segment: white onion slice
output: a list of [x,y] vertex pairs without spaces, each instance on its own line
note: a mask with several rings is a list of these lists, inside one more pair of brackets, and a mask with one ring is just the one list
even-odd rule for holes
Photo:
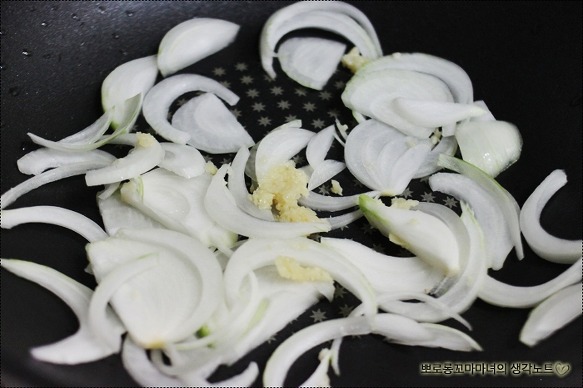
[[118,182],[135,177],[157,166],[162,160],[164,156],[164,151],[160,144],[152,135],[146,134],[138,134],[138,141],[136,147],[130,151],[128,155],[115,161],[110,165],[96,170],[88,171],[85,176],[85,180],[88,186],[93,186]]
[[125,202],[121,198],[119,192],[116,192],[105,198],[98,197],[97,203],[104,227],[106,232],[111,236],[115,235],[120,229],[130,228],[132,229],[149,228],[157,228],[161,229],[165,227],[161,224]]
[[[356,73],[347,84],[341,96],[343,102],[346,107],[391,126],[408,135],[424,139],[428,138],[433,133],[434,127],[424,127],[410,122],[397,111],[393,103],[396,98],[404,98],[423,101],[446,102],[452,102],[453,98],[446,84],[437,78],[427,74],[404,70],[385,69],[369,73]],[[439,126],[453,123],[449,119],[440,121]]]
[[441,138],[437,144],[429,153],[424,161],[418,169],[412,178],[421,178],[426,177],[442,169],[438,164],[438,159],[440,154],[454,155],[458,147],[454,136],[450,136]]
[[582,284],[580,283],[562,289],[543,301],[532,310],[521,331],[519,337],[521,342],[531,347],[536,345],[541,341],[547,338],[582,314],[581,306]]
[[[301,198],[298,202],[301,205],[319,211],[327,211],[331,212],[345,210],[358,205],[358,197],[362,194],[357,194],[349,196],[335,197],[324,195],[312,191],[306,196]],[[381,193],[377,191],[373,191],[366,193],[361,193],[372,197],[376,197]]]
[[474,165],[489,174],[490,176],[495,177],[519,159],[522,148],[522,138],[518,129],[512,124],[501,121],[493,121],[469,121],[461,123],[457,126],[455,136],[461,152],[463,160]]
[[[158,337],[158,332],[151,333],[147,332],[153,325],[156,330],[156,321],[152,322],[157,312],[152,312],[151,308],[149,320],[144,320],[145,316],[136,314],[141,306],[136,306],[136,301],[141,299],[139,290],[132,287],[135,280],[139,274],[146,273],[161,264],[161,258],[153,254],[148,256],[131,260],[115,268],[102,279],[96,288],[89,304],[88,317],[88,324],[91,331],[103,344],[111,349],[119,350],[121,346],[121,336],[113,330],[112,324],[107,321],[105,312],[112,297],[118,294],[118,302],[112,302],[113,307],[120,317],[133,339],[138,343],[143,339],[142,346],[158,346],[158,341],[163,339]],[[122,295],[117,293],[121,290],[127,294],[134,293],[134,298],[125,297],[125,303],[123,303]],[[136,337],[135,331],[142,329],[142,333],[138,332]],[[133,314],[129,315],[130,307]],[[142,324],[136,323],[137,318]],[[133,304],[130,299],[134,299]]]
[[85,152],[71,152],[46,148],[40,148],[26,154],[17,161],[18,168],[21,173],[29,175],[37,175],[51,168],[78,163],[83,163],[95,161],[104,165],[111,163],[115,160],[114,156],[102,150],[92,150]]
[[335,71],[346,49],[346,45],[332,40],[314,37],[297,37],[285,40],[280,46],[278,50],[277,56],[283,71],[287,76],[302,85],[309,88],[317,90],[322,90]]
[[443,347],[449,349],[463,351],[481,350],[480,346],[472,339],[460,331],[436,324],[421,324],[402,316],[386,313],[375,315],[372,322],[361,316],[333,319],[312,325],[297,332],[283,342],[273,353],[267,362],[263,377],[263,386],[276,387],[284,386],[286,374],[296,360],[304,353],[311,348],[331,340],[347,336],[362,335],[374,333],[385,336],[389,341],[406,345],[416,345],[432,347]]
[[556,292],[574,283],[582,281],[582,260],[581,257],[561,274],[546,282],[535,286],[514,286],[495,279],[490,276],[487,276],[482,287],[479,292],[479,298],[491,304],[504,307],[522,308],[534,306]]
[[201,175],[205,170],[206,161],[202,155],[196,148],[186,145],[164,142],[161,145],[165,152],[163,160],[159,163],[159,167],[163,168],[185,178],[191,178]]
[[421,166],[425,164],[430,156],[430,140],[422,141],[409,137],[392,127],[373,119],[364,122],[356,126],[349,134],[346,141],[344,153],[345,161],[348,169],[359,181],[372,190],[379,191],[385,195],[400,195]]
[[166,77],[195,63],[217,52],[231,44],[235,39],[238,33],[240,27],[236,24],[222,19],[206,18],[194,18],[176,25],[165,34],[160,43],[158,50],[157,65],[162,75]]
[[333,339],[351,335],[362,335],[371,333],[370,322],[363,316],[335,319],[317,323],[300,330],[287,339],[277,347],[268,360],[263,375],[263,385],[267,387],[283,387],[288,370],[292,367],[293,363],[304,353],[313,347]]
[[10,229],[15,226],[27,223],[39,223],[52,224],[64,227],[78,233],[90,242],[100,240],[107,237],[107,234],[99,225],[89,218],[77,212],[64,208],[53,206],[35,206],[8,210],[3,210],[1,214],[1,227],[4,229]]
[[254,141],[245,129],[237,120],[233,113],[225,107],[224,103],[215,95],[211,93],[205,93],[190,100],[179,108],[172,118],[172,126],[190,135],[188,143],[200,150],[215,154],[230,153],[236,152],[240,147],[249,147],[253,145]]
[[225,184],[225,176],[229,167],[224,164],[213,177],[204,200],[206,210],[211,218],[220,225],[226,229],[238,234],[249,237],[278,238],[293,238],[299,236],[304,236],[316,233],[325,232],[330,230],[330,224],[324,220],[317,222],[288,222],[268,221],[256,218],[248,214],[239,208],[234,198]]
[[342,215],[334,216],[330,217],[327,219],[331,226],[331,230],[340,229],[347,226],[353,222],[359,219],[364,215],[361,210],[355,210],[353,211]]
[[358,70],[362,73],[378,71],[385,69],[397,69],[414,71],[424,73],[435,76],[445,82],[449,88],[453,96],[455,101],[464,104],[469,104],[473,102],[473,88],[471,80],[463,68],[452,62],[440,57],[422,53],[394,53],[368,63]]
[[486,258],[489,267],[495,270],[501,269],[511,250],[513,245],[505,216],[496,198],[486,191],[483,186],[470,178],[463,175],[450,173],[437,173],[429,178],[429,183],[432,190],[442,192],[453,196],[459,200],[468,204],[474,213],[480,225],[484,238]]
[[[121,135],[126,134],[131,131],[139,115],[143,97],[140,93],[127,99],[112,109],[114,113],[106,112],[91,126],[77,133],[59,141],[50,141],[28,132],[28,135],[34,143],[45,147],[64,151],[81,152],[96,149],[112,141]],[[110,125],[112,116],[114,115],[116,110],[122,111],[123,115],[118,126],[111,134],[102,136],[106,132]],[[86,132],[95,132],[90,135]]]
[[239,97],[217,81],[206,77],[194,74],[180,74],[165,79],[157,84],[145,95],[142,107],[142,111],[145,119],[152,128],[162,137],[172,142],[184,144],[190,139],[190,135],[173,127],[169,122],[168,117],[168,113],[172,103],[179,97],[184,94],[191,92],[198,91],[214,93],[230,105],[238,103]]
[[327,238],[321,238],[322,245],[332,248],[360,269],[378,294],[385,294],[395,292],[425,292],[434,288],[443,278],[443,274],[422,260],[417,257],[396,257],[382,254],[360,243],[349,239]]
[[328,370],[330,366],[333,357],[335,353],[329,349],[326,348],[321,350],[318,356],[320,361],[318,366],[310,376],[308,379],[303,382],[300,386],[301,388],[308,387],[330,387],[330,380],[328,376]]
[[151,362],[148,357],[146,350],[136,344],[130,337],[126,337],[123,343],[121,355],[121,359],[124,367],[133,379],[143,387],[181,387],[186,386],[179,379],[166,375],[159,371]]
[[341,284],[359,298],[364,306],[364,312],[370,316],[376,312],[376,301],[374,292],[359,269],[347,260],[339,256],[336,252],[309,239],[300,237],[286,240],[250,239],[238,248],[230,259],[224,274],[227,301],[232,304],[236,300],[243,280],[248,272],[256,269],[275,264],[275,260],[279,257],[290,257],[296,260],[299,264],[323,269],[331,275],[334,280]]
[[[357,23],[351,23],[345,19],[344,24],[349,24],[353,35],[364,41],[359,44],[360,52],[372,58],[376,58],[382,55],[382,49],[375,30],[367,16],[358,9],[350,4],[338,1],[304,1],[292,4],[273,13],[266,22],[260,35],[260,55],[263,68],[272,79],[276,77],[272,62],[275,52],[275,48],[279,40],[285,33],[293,31],[294,29],[312,27],[323,29],[330,29],[335,32],[342,33],[336,22],[336,29],[332,29],[333,23],[328,22],[324,23],[320,20],[305,20],[313,12],[336,16],[347,15]],[[304,20],[304,25],[299,24],[302,20]]]
[[310,176],[308,183],[308,190],[312,190],[318,187],[328,181],[335,176],[341,172],[346,168],[346,164],[342,162],[330,159],[321,162],[313,171],[309,176]]
[[557,263],[570,264],[574,262],[581,256],[582,240],[569,240],[556,237],[551,235],[543,229],[540,223],[541,214],[543,209],[552,196],[562,187],[567,183],[567,178],[565,172],[561,170],[554,170],[538,186],[524,203],[520,213],[520,224],[524,238],[532,250],[541,258]]
[[441,154],[437,163],[442,167],[455,171],[470,178],[480,185],[486,192],[494,198],[505,217],[505,221],[507,225],[510,236],[513,243],[517,258],[520,260],[524,257],[519,222],[519,214],[520,208],[513,196],[489,175],[471,164],[451,156]]
[[309,165],[314,169],[321,163],[326,159],[326,156],[330,149],[334,140],[335,132],[335,128],[333,124],[321,130],[312,137],[307,145],[306,150],[306,158]]
[[33,190],[46,184],[60,180],[72,176],[84,174],[96,168],[101,168],[110,164],[110,162],[96,161],[92,161],[90,162],[86,162],[61,166],[44,172],[28,179],[3,193],[0,199],[0,208],[3,209],[11,204],[21,196]]
[[460,261],[461,270],[458,276],[444,279],[442,283],[430,290],[437,298],[438,303],[447,306],[447,310],[436,308],[431,304],[421,303],[411,303],[396,301],[383,301],[381,308],[388,311],[404,315],[419,321],[438,322],[450,318],[452,312],[461,313],[467,310],[475,300],[487,274],[487,270],[482,239],[481,231],[470,209],[462,203],[462,214],[460,218],[452,211],[446,212],[436,211],[432,204],[423,203],[423,211],[433,214],[443,220],[455,233],[461,248]]
[[[171,253],[182,261],[191,271],[198,273],[200,293],[200,303],[193,307],[194,301],[183,297],[189,293],[183,291],[191,288],[187,274],[166,278],[167,281],[177,283],[184,281],[182,285],[176,283],[174,293],[175,303],[184,304],[183,311],[188,313],[169,335],[169,341],[176,342],[193,335],[209,318],[216,309],[223,297],[222,288],[223,281],[222,270],[214,253],[194,238],[173,231],[152,229],[141,230],[126,229],[117,234],[121,237],[144,243],[152,243]],[[173,314],[177,313],[178,306],[172,307],[170,301],[165,301],[169,306],[164,306],[165,310]],[[155,291],[152,295],[160,295],[160,290],[157,294]],[[176,273],[182,274],[178,267]],[[167,316],[164,320],[166,325],[168,320]],[[168,285],[162,289],[167,291]],[[185,304],[190,304],[189,308]]]
[[288,161],[301,150],[306,147],[308,143],[315,133],[311,131],[296,127],[288,126],[275,129],[265,136],[258,144],[255,156],[255,177],[259,183],[272,168]]
[[220,249],[227,249],[232,247],[237,238],[235,234],[218,225],[209,215],[204,203],[204,199],[212,177],[205,173],[193,178],[184,178],[162,169],[156,169],[124,184],[121,189],[121,196],[122,200],[172,230],[193,236],[206,245],[216,247]]
[[101,87],[101,101],[104,111],[112,111],[112,125],[115,129],[124,122],[124,118],[127,113],[123,104],[125,100],[136,95],[141,94],[143,97],[155,83],[158,73],[156,55],[151,56],[135,59],[125,63],[115,68],[104,80]]
[[271,210],[272,209],[260,209],[250,199],[251,194],[249,193],[245,179],[245,168],[248,163],[250,155],[250,151],[246,148],[242,147],[235,156],[231,164],[231,171],[228,176],[228,188],[236,202],[238,207],[250,215],[257,218],[269,221],[276,221]]
[[392,105],[398,114],[411,123],[423,127],[439,127],[482,115],[485,111],[473,104],[463,104],[452,102],[444,101],[419,100],[415,99],[398,97],[392,101]]
[[402,246],[437,268],[441,270],[448,276],[457,274],[460,269],[460,248],[456,237],[448,226],[438,218],[422,211],[400,208],[393,206],[386,206],[379,200],[364,195],[359,198],[359,206],[369,222],[392,241]]
[[[61,364],[76,364],[94,361],[104,358],[119,351],[119,347],[109,347],[92,334],[88,325],[88,310],[93,291],[84,285],[49,267],[31,262],[12,259],[2,259],[0,265],[18,276],[38,284],[55,294],[69,306],[76,316],[79,322],[79,329],[75,334],[57,342],[44,346],[33,348],[31,352],[34,358],[43,361]],[[121,335],[123,329],[110,309],[104,309],[104,319],[111,328],[112,335]]]
[[[108,129],[111,123],[112,115],[110,112],[104,112],[97,120],[87,127],[80,131],[74,134],[57,141],[53,141],[47,140],[31,133],[28,133],[28,135],[34,143],[48,148],[67,152],[68,151],[82,151],[96,148],[99,146],[89,147],[88,144],[95,143]],[[126,102],[126,106],[130,106]]]

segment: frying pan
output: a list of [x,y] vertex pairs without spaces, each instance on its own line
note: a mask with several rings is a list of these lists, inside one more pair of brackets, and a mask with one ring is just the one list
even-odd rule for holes
[[[582,4],[578,2],[400,2],[351,2],[368,15],[379,34],[385,52],[422,52],[446,58],[463,67],[473,81],[476,100],[484,99],[497,118],[517,124],[525,140],[521,159],[497,179],[522,204],[538,184],[555,168],[565,169],[570,182],[552,198],[542,216],[543,226],[557,237],[581,239],[582,222],[581,142],[582,122]],[[185,70],[213,77],[216,67],[225,68],[224,79],[243,97],[240,120],[252,133],[258,130],[258,113],[246,92],[251,86],[240,82],[244,72],[258,83],[253,85],[268,102],[271,83],[264,80],[258,57],[258,37],[263,24],[270,14],[288,2],[53,2],[3,1],[1,7],[1,186],[2,193],[27,178],[17,171],[15,160],[36,147],[26,137],[28,131],[56,141],[87,126],[100,115],[100,83],[111,70],[125,61],[154,54],[164,33],[178,23],[196,16],[222,18],[242,25],[235,44]],[[485,350],[480,353],[467,353],[394,345],[373,336],[346,339],[341,351],[341,376],[331,375],[332,386],[582,386],[582,327],[580,318],[533,349],[518,342],[518,334],[530,310],[493,307],[478,300],[463,316],[474,326],[470,334]],[[1,270],[1,334],[2,386],[131,386],[136,384],[122,368],[118,355],[97,362],[75,366],[52,365],[33,360],[28,349],[55,341],[75,332],[77,323],[71,312],[51,294],[37,286]],[[95,283],[85,271],[84,241],[72,233],[46,225],[26,225],[2,232],[1,256],[25,259],[47,264],[92,287]],[[449,362],[521,363],[528,365],[561,362],[570,364],[568,375],[525,373],[519,375],[423,375],[420,371],[421,362],[440,363]],[[99,221],[95,203],[95,190],[84,187],[83,178],[71,178],[25,195],[11,207],[42,205],[65,206]],[[520,262],[511,255],[503,269],[491,275],[516,285],[536,285],[561,273],[566,267],[541,260],[526,247],[526,258]],[[221,368],[214,377],[223,378],[240,371],[253,359],[263,366],[278,342],[263,345],[231,368]],[[310,374],[317,362],[317,348],[296,362],[286,384],[298,384]],[[291,106],[301,107],[306,100],[320,101],[317,94],[296,95],[293,84],[276,68]],[[311,320],[308,314],[276,337],[279,341]],[[267,113],[274,127],[285,121],[285,114],[274,110]],[[301,108],[294,113],[312,124],[316,113]],[[330,316],[344,303],[341,298],[330,305],[319,305]],[[340,104],[336,94],[327,104]]]

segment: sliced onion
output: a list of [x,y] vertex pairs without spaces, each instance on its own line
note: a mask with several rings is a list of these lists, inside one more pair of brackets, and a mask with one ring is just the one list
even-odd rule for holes
[[102,150],[92,150],[85,152],[71,152],[58,150],[47,148],[40,148],[26,154],[17,161],[18,168],[21,173],[29,175],[37,175],[49,169],[66,165],[90,162],[94,161],[105,165],[109,164],[115,160],[114,156]]
[[[349,196],[337,197],[333,197],[324,195],[311,191],[307,196],[300,198],[299,203],[300,205],[305,206],[314,210],[323,211],[329,211],[331,212],[344,210],[358,205],[358,197],[362,194],[357,194]],[[380,195],[380,192],[376,191],[372,191],[364,194],[373,197]]]
[[313,168],[315,168],[326,159],[326,156],[330,149],[334,140],[335,132],[335,128],[333,124],[321,130],[315,135],[311,138],[306,148],[306,158],[309,165]]
[[123,343],[121,355],[123,366],[133,379],[143,387],[181,387],[186,386],[179,379],[166,375],[159,371],[151,362],[148,357],[146,350],[136,344],[130,337],[126,337]]
[[581,307],[582,284],[578,283],[560,290],[536,306],[531,312],[520,333],[520,341],[525,344],[531,347],[536,345],[541,341],[547,338],[582,314]]
[[520,308],[531,307],[539,303],[556,292],[574,283],[582,281],[582,261],[581,257],[567,269],[556,277],[544,283],[534,286],[514,286],[495,279],[490,276],[486,277],[483,285],[479,293],[479,298],[489,303],[498,306]]
[[21,196],[33,190],[46,184],[60,180],[72,176],[84,174],[91,170],[109,165],[110,162],[98,161],[90,161],[92,162],[87,162],[61,166],[44,172],[38,175],[32,177],[3,193],[0,199],[0,208],[3,209],[11,204]]
[[312,325],[297,332],[283,342],[273,353],[267,362],[263,377],[263,386],[276,387],[284,386],[286,374],[296,360],[304,353],[311,348],[331,340],[348,336],[369,334],[373,333],[383,335],[392,342],[408,345],[416,345],[434,347],[442,347],[454,350],[468,351],[481,349],[477,343],[468,336],[457,330],[434,324],[422,324],[398,315],[385,313],[377,314],[372,322],[361,316],[333,319]]
[[[413,100],[441,102],[452,102],[453,98],[446,84],[437,78],[423,73],[404,70],[385,69],[369,73],[356,73],[347,84],[341,96],[343,102],[346,107],[391,126],[408,135],[424,139],[432,134],[434,127],[425,127],[412,123],[398,112],[395,108],[394,100],[398,98],[405,98]],[[448,119],[441,122],[439,126],[453,123]]]
[[460,269],[460,250],[458,242],[451,229],[442,221],[436,217],[420,211],[404,209],[392,206],[387,207],[379,200],[362,195],[359,199],[359,206],[369,222],[392,241],[404,247],[432,265],[440,269],[448,276],[457,274]]
[[519,159],[522,147],[522,138],[518,129],[512,124],[501,121],[488,121],[469,121],[458,124],[455,136],[461,152],[463,160],[474,165],[489,174],[490,176],[495,177]]
[[[504,253],[507,248],[508,239],[510,239],[510,247],[514,246],[518,260],[522,259],[524,255],[520,231],[519,218],[520,207],[512,195],[490,176],[475,166],[460,159],[441,154],[438,161],[439,166],[455,171],[469,178],[474,184],[468,183],[476,188],[470,198],[468,194],[469,188],[465,187],[461,191],[459,186],[451,184],[446,187],[437,187],[438,179],[447,179],[437,173],[428,180],[432,189],[450,194],[469,203],[476,213],[476,217],[484,229],[487,235],[498,235],[487,244],[500,245],[499,254],[493,255],[491,265],[493,269],[501,269],[508,252]],[[479,199],[476,197],[481,197],[490,205],[484,205],[479,211],[477,208]],[[500,221],[495,222],[490,218],[496,214]]]
[[313,132],[300,128],[289,126],[277,128],[268,134],[260,141],[255,154],[255,177],[259,183],[269,171],[274,167],[288,161],[301,150],[306,147],[311,138],[315,135]]
[[467,310],[477,298],[487,273],[487,269],[484,254],[483,241],[480,228],[469,208],[462,203],[462,216],[458,217],[447,212],[436,212],[434,207],[424,203],[423,211],[432,213],[440,218],[454,230],[461,248],[460,261],[461,270],[457,277],[443,279],[444,281],[429,291],[436,296],[439,303],[448,307],[448,309],[436,308],[431,304],[421,303],[411,303],[396,301],[384,301],[381,306],[384,310],[404,315],[418,321],[437,322],[450,318],[452,312],[461,313]]
[[122,124],[127,113],[124,109],[128,109],[122,103],[127,99],[139,94],[144,96],[155,83],[158,73],[156,55],[146,57],[135,59],[125,63],[115,68],[104,80],[101,87],[101,101],[104,111],[112,111],[112,125],[115,129]]
[[253,270],[270,265],[274,265],[277,258],[281,256],[294,258],[299,264],[321,268],[330,274],[334,280],[338,282],[358,297],[364,305],[366,314],[370,315],[376,313],[376,302],[374,292],[358,268],[346,260],[340,257],[333,251],[307,238],[296,238],[285,240],[250,239],[235,251],[228,264],[224,274],[226,289],[226,296],[228,303],[233,303],[237,298],[240,286],[247,273]]
[[232,43],[235,39],[238,33],[240,27],[236,24],[225,20],[210,18],[194,18],[176,25],[165,34],[160,43],[158,50],[157,65],[162,75],[166,77],[195,63],[219,51]]
[[[183,297],[186,293],[176,290],[175,297],[178,303],[191,304],[190,310],[185,308],[185,312],[191,311],[186,315],[180,324],[175,327],[170,335],[170,342],[176,342],[193,335],[209,318],[216,309],[223,297],[222,290],[222,271],[214,253],[197,240],[189,236],[171,231],[162,231],[154,229],[142,230],[125,229],[120,233],[120,237],[127,238],[140,242],[151,242],[178,257],[191,269],[198,273],[200,292],[200,299],[198,305],[192,307],[193,301]],[[186,276],[182,278],[175,275],[170,282],[186,281],[183,286],[190,286],[187,282]],[[170,305],[163,307],[174,313],[177,308],[173,309]]]
[[445,82],[453,95],[455,101],[464,104],[469,104],[473,102],[473,88],[471,80],[465,71],[461,67],[446,59],[423,53],[394,53],[370,62],[358,70],[362,73],[373,72],[385,69],[399,69],[419,72],[435,76]]
[[[49,345],[33,348],[31,352],[34,358],[42,361],[63,364],[76,364],[94,361],[104,358],[119,351],[119,346],[110,347],[101,341],[89,330],[88,315],[89,304],[94,292],[84,285],[49,267],[31,262],[12,259],[2,259],[0,264],[4,268],[17,275],[40,285],[53,293],[66,303],[75,314],[79,322],[79,328],[76,333],[59,341]],[[104,320],[111,329],[111,334],[119,336],[123,333],[123,329],[110,309],[104,309]]]
[[211,93],[205,93],[190,100],[179,108],[172,118],[172,126],[177,129],[189,134],[191,136],[187,143],[200,150],[215,154],[228,153],[236,152],[240,147],[249,147],[253,145],[254,141],[245,129],[237,120],[233,113],[225,107],[223,103],[218,97]]
[[202,76],[194,74],[181,74],[167,78],[157,84],[145,95],[143,103],[142,110],[145,119],[151,127],[155,130],[157,134],[170,141],[181,144],[186,144],[190,139],[190,135],[172,126],[168,120],[168,115],[171,104],[180,96],[189,92],[198,91],[213,93],[224,100],[230,105],[238,103],[239,97],[220,83],[212,79]]
[[398,195],[402,193],[418,170],[426,161],[430,154],[429,140],[421,141],[405,136],[394,128],[376,120],[367,120],[354,128],[350,133],[346,141],[344,153],[346,164],[351,173],[362,183],[369,188],[380,192],[384,195]]
[[457,143],[454,136],[441,138],[437,144],[429,153],[424,161],[418,169],[412,178],[423,178],[435,173],[442,169],[438,164],[438,159],[440,154],[454,155],[458,148]]
[[[111,349],[119,350],[121,346],[121,336],[112,329],[112,324],[107,321],[105,312],[112,297],[121,290],[135,295],[133,299],[141,299],[138,290],[134,290],[132,286],[133,281],[140,273],[146,273],[160,264],[160,258],[156,255],[150,255],[145,257],[129,261],[117,267],[104,277],[96,288],[89,304],[88,317],[88,324],[91,331],[103,344]],[[126,303],[119,304],[120,308],[116,307],[117,302],[113,302],[113,306],[132,337],[138,342],[142,341],[143,346],[159,346],[159,341],[164,340],[158,336],[158,332],[148,333],[147,329],[156,325],[151,321],[156,315],[151,315],[147,321],[143,315],[135,316],[139,309],[135,303],[131,303],[126,296]],[[137,318],[143,323],[135,328],[133,324]],[[135,330],[146,329],[145,334],[138,332],[136,337]],[[118,300],[123,301],[123,295],[118,294]],[[133,315],[127,315],[131,308]],[[149,334],[151,335],[144,338],[140,337]],[[152,314],[152,308],[149,313]]]
[[112,236],[116,234],[118,230],[128,228],[134,229],[147,228],[165,228],[164,226],[135,208],[129,205],[121,199],[119,192],[116,192],[105,198],[98,197],[97,203],[104,227],[108,235]]
[[269,209],[259,209],[250,199],[251,194],[249,193],[245,179],[245,168],[248,163],[250,155],[250,151],[243,146],[237,153],[234,158],[231,165],[231,171],[228,176],[228,188],[236,202],[238,207],[250,215],[257,218],[269,221],[275,221],[272,211]]
[[321,243],[327,247],[331,247],[361,270],[378,294],[406,291],[413,292],[425,292],[434,288],[442,280],[443,275],[424,261],[416,257],[395,257],[379,253],[368,247],[352,240],[332,238],[322,238]]
[[263,385],[267,387],[283,387],[288,370],[292,367],[293,363],[304,353],[313,347],[333,339],[351,335],[362,335],[371,333],[370,323],[365,317],[359,316],[358,317],[340,318],[317,323],[307,327],[297,332],[280,344],[272,354],[268,360],[263,375]]
[[121,197],[123,201],[131,205],[153,219],[166,226],[166,228],[192,236],[196,238],[206,245],[223,249],[232,247],[237,238],[235,234],[218,225],[209,215],[204,203],[204,199],[212,177],[206,173],[190,179],[184,178],[162,169],[155,169],[123,185],[121,189]]
[[[129,98],[117,105],[112,114],[108,112],[104,113],[93,125],[71,136],[56,142],[44,139],[29,132],[28,135],[34,143],[49,148],[63,151],[80,152],[96,149],[112,141],[118,137],[131,131],[138,117],[140,110],[143,96],[140,93]],[[114,132],[108,135],[102,136],[106,132],[110,125],[112,117],[117,109],[123,112],[123,116]]]
[[328,181],[335,176],[341,172],[347,167],[345,163],[330,159],[328,159],[320,163],[313,171],[310,175],[308,183],[308,190],[312,190],[318,187]]
[[106,112],[93,123],[79,132],[64,138],[57,142],[48,140],[28,132],[28,135],[34,143],[51,149],[63,151],[80,151],[97,148],[99,146],[91,147],[87,145],[96,142],[108,129],[111,123],[112,115],[110,112]]
[[100,240],[109,236],[96,222],[81,214],[68,209],[54,206],[35,206],[16,209],[3,210],[1,214],[1,227],[4,229],[10,229],[15,226],[26,223],[41,223],[52,224],[64,227],[78,233],[90,242]]
[[462,104],[453,102],[443,101],[420,100],[408,98],[395,98],[392,102],[395,112],[411,123],[423,127],[431,127],[431,128],[444,126],[455,123],[459,121],[482,115],[485,111],[473,104]]
[[309,88],[317,90],[322,90],[335,71],[346,49],[346,45],[332,40],[314,37],[298,37],[285,40],[279,47],[277,55],[283,71],[290,78],[302,85]]
[[327,219],[331,226],[331,230],[340,229],[347,226],[353,222],[359,219],[364,215],[361,210],[358,209],[351,212],[336,216],[332,216]]
[[565,172],[561,170],[554,170],[538,186],[524,203],[520,213],[520,224],[522,232],[526,241],[532,250],[540,257],[549,261],[566,264],[570,264],[574,262],[581,256],[582,240],[569,240],[556,237],[551,235],[543,229],[540,223],[540,217],[543,209],[552,196],[562,187],[567,183],[567,178]]
[[[272,62],[278,41],[287,33],[300,28],[307,28],[312,27],[332,31],[344,36],[358,47],[362,54],[371,58],[376,58],[382,55],[382,49],[375,30],[366,15],[349,3],[320,1],[309,2],[305,1],[296,3],[281,9],[272,14],[266,22],[260,35],[260,55],[263,68],[272,79],[276,77]],[[338,21],[334,22],[333,17],[348,15],[350,18],[343,17],[342,26]],[[313,15],[324,14],[319,19]]]
[[165,152],[163,160],[159,163],[159,167],[163,168],[185,178],[191,178],[201,175],[205,170],[206,161],[202,155],[196,148],[186,145],[164,142],[161,145]]
[[138,141],[136,146],[126,157],[115,160],[111,165],[98,169],[87,172],[85,176],[85,180],[88,186],[93,186],[118,182],[135,177],[157,166],[162,160],[164,156],[164,151],[160,144],[152,135],[146,134],[138,134]]

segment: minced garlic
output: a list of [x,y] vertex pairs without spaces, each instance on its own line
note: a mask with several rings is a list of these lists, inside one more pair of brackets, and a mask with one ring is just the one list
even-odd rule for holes
[[321,268],[317,267],[303,266],[295,259],[291,257],[281,256],[274,261],[279,275],[284,278],[296,281],[333,281],[333,279],[329,273]]
[[308,194],[307,184],[309,179],[304,172],[295,168],[293,161],[288,161],[269,170],[265,176],[259,181],[258,186],[252,195],[252,202],[261,209],[275,209],[276,217],[279,221],[294,222],[310,222],[319,220],[316,214],[313,210],[303,207],[298,204],[298,200],[303,196]]

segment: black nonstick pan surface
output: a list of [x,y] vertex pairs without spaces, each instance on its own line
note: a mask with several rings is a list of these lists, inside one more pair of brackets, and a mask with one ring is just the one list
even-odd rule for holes
[[[309,130],[332,124],[331,117],[343,109],[338,95],[349,74],[341,68],[323,93],[301,89],[282,74],[274,81],[267,81],[259,63],[258,40],[263,23],[275,10],[290,3],[277,1],[118,2],[2,1],[1,6],[1,189],[2,193],[27,178],[16,170],[16,159],[37,147],[28,140],[27,131],[56,141],[87,126],[101,115],[100,86],[107,73],[128,60],[154,54],[165,31],[192,16],[222,18],[242,25],[235,44],[183,71],[205,75],[223,81],[241,96],[239,121],[258,139],[266,131],[294,117],[302,119]],[[385,52],[421,52],[443,57],[463,67],[473,81],[476,100],[484,100],[497,118],[516,124],[525,142],[521,159],[497,179],[522,204],[535,187],[555,168],[565,169],[569,182],[549,203],[542,216],[543,227],[559,237],[581,239],[582,223],[582,20],[581,2],[404,2],[356,1],[352,3],[367,14],[377,31]],[[341,376],[330,375],[332,386],[465,386],[582,387],[582,329],[580,317],[552,337],[532,349],[518,342],[518,334],[530,310],[493,307],[479,300],[463,315],[474,327],[469,334],[484,348],[484,352],[468,353],[394,345],[374,336],[346,339],[341,351]],[[76,330],[76,318],[56,297],[41,288],[1,270],[1,360],[2,386],[135,386],[116,356],[77,366],[52,365],[33,360],[28,349],[64,338]],[[59,228],[45,225],[25,225],[1,232],[1,257],[26,259],[46,264],[92,287],[96,284],[85,271],[84,239]],[[12,207],[51,205],[68,207],[99,221],[95,200],[96,189],[87,189],[81,177],[48,185],[19,199]],[[279,342],[299,328],[316,320],[340,316],[353,303],[348,295],[339,295],[332,304],[324,302],[310,309],[289,328],[230,368],[221,368],[213,378],[220,379],[241,371],[253,359],[262,367]],[[512,255],[503,269],[492,276],[517,285],[536,285],[561,273],[566,266],[544,262],[526,247],[526,258],[519,263]],[[445,369],[448,363],[506,365],[509,372],[497,374],[466,373],[462,374],[423,373],[422,364]],[[301,384],[317,364],[317,348],[295,363],[286,384]],[[536,368],[557,364],[567,366],[568,374],[543,373]],[[347,238],[362,231],[360,222],[343,232]],[[377,244],[388,244],[380,235],[371,234],[367,237]],[[521,365],[521,374],[510,373],[510,365]],[[412,197],[422,199],[423,191],[415,189]],[[343,120],[351,124],[351,115],[344,112]],[[279,101],[288,101],[288,108],[282,108]],[[214,157],[214,163],[222,163],[222,157]]]

